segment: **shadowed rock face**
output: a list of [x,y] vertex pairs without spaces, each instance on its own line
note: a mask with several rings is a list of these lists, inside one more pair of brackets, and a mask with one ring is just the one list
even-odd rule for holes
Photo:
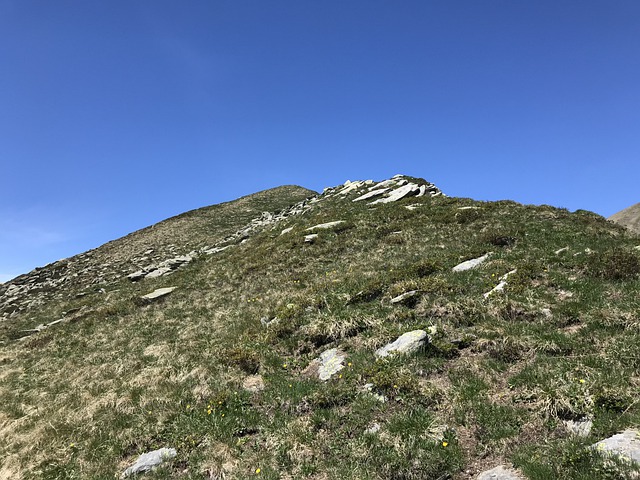
[[608,220],[612,221],[629,229],[637,234],[640,234],[640,203],[637,203],[615,214],[608,218]]

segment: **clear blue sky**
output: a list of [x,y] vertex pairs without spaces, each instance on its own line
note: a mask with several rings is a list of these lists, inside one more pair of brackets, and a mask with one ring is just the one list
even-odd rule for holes
[[384,179],[400,172],[428,179],[450,195],[486,200],[503,199],[593,211],[608,216],[640,200],[640,1],[574,0],[499,1],[265,0],[108,0],[0,0],[0,281],[55,260],[81,252],[178,213],[283,184],[296,184],[317,190],[353,179]]

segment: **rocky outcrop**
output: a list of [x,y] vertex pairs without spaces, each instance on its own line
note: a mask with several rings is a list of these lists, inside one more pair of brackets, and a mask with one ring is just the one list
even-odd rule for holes
[[640,203],[637,203],[609,217],[608,220],[623,226],[636,234],[640,234]]

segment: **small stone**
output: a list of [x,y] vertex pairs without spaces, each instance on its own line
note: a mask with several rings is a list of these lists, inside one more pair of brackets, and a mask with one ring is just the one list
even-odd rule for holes
[[295,228],[293,227],[290,227],[283,229],[280,234],[281,235],[283,235],[290,232]]
[[125,478],[134,474],[146,472],[160,465],[166,461],[176,456],[178,452],[173,448],[163,448],[140,455],[134,464],[126,469],[122,474],[120,478]]
[[379,357],[385,357],[391,354],[407,354],[415,351],[423,345],[428,337],[427,331],[422,330],[415,330],[404,334],[394,341],[379,349],[374,354]]
[[320,224],[307,228],[305,231],[321,230],[328,229],[332,228],[343,223],[345,223],[345,221],[341,220],[337,221],[329,222],[321,224]]
[[261,375],[253,375],[245,378],[242,384],[242,388],[250,392],[255,393],[264,390],[265,386],[264,381]]
[[463,262],[453,267],[453,272],[459,272],[469,270],[474,268],[478,266],[488,259],[492,255],[491,251],[483,256]]
[[555,251],[554,254],[556,255],[560,255],[560,254],[565,252],[569,250],[569,247],[567,246],[562,248],[561,248]]
[[612,436],[597,443],[591,446],[596,450],[607,454],[614,455],[628,461],[640,464],[640,431],[631,429],[628,429],[621,433]]
[[319,358],[312,361],[309,365],[302,373],[308,377],[312,377],[317,376],[320,380],[325,381],[331,378],[336,373],[344,368],[343,362],[346,358],[346,354],[336,348],[332,348],[322,353]]
[[590,434],[593,424],[593,423],[589,418],[584,418],[576,421],[572,420],[568,420],[564,421],[565,428],[572,434],[576,436],[582,437],[586,437]]
[[310,235],[305,235],[304,240],[305,243],[312,243],[318,238],[318,234],[308,234]]
[[380,423],[374,423],[368,428],[363,432],[366,434],[374,434],[380,431],[381,427],[379,424]]
[[395,297],[390,300],[390,303],[393,304],[402,303],[410,299],[415,296],[418,292],[417,290],[413,290],[404,293]]
[[520,475],[517,471],[503,465],[501,465],[489,470],[482,472],[477,476],[477,480],[523,480],[524,477]]
[[174,291],[177,287],[164,287],[166,288],[161,288],[157,289],[152,292],[145,295],[141,297],[141,299],[150,301],[153,300],[164,297]]

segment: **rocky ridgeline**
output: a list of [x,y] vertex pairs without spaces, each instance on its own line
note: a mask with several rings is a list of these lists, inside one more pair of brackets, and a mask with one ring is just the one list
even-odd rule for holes
[[[402,175],[396,175],[390,179],[378,182],[372,180],[360,181],[346,181],[343,185],[324,189],[323,193],[306,199],[278,212],[264,212],[237,231],[212,245],[204,245],[198,248],[188,250],[176,245],[158,245],[139,252],[133,252],[123,261],[104,262],[99,248],[41,267],[0,285],[0,322],[21,314],[51,301],[69,300],[71,296],[100,295],[106,293],[110,286],[123,277],[136,281],[169,275],[201,256],[216,254],[246,241],[252,236],[266,229],[275,229],[287,220],[310,212],[327,200],[333,198],[350,199],[354,202],[369,200],[368,205],[383,204],[414,196],[438,196],[444,194],[434,185],[422,180],[410,179]],[[311,233],[309,241],[313,241],[319,233]]]

